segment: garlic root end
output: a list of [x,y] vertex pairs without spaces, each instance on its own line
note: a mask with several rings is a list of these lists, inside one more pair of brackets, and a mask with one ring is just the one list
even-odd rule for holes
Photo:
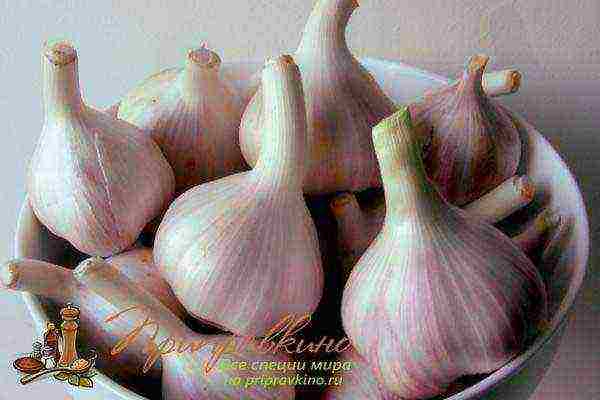
[[49,41],[44,43],[44,55],[50,62],[56,66],[64,66],[69,64],[73,62],[77,59],[77,52],[74,46],[70,41],[64,40],[57,41]]
[[17,265],[18,261],[16,260],[12,260],[10,261],[4,262],[0,268],[0,281],[4,289],[10,289],[14,288],[18,279],[18,269]]

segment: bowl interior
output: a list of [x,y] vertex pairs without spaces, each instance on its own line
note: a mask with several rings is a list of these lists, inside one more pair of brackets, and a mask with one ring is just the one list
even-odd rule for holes
[[[570,219],[571,225],[562,247],[563,251],[555,257],[547,265],[539,266],[548,283],[551,316],[550,329],[542,335],[521,355],[483,380],[451,398],[456,400],[475,398],[491,387],[520,369],[560,327],[574,301],[584,278],[589,248],[588,222],[583,201],[575,180],[564,163],[548,142],[530,125],[520,117],[515,116],[522,125],[522,137],[525,149],[520,173],[527,173],[538,188],[535,198],[531,205],[510,218],[505,225],[506,230],[526,222],[542,207],[551,206]],[[39,259],[72,268],[84,257],[65,241],[56,237],[41,225],[26,200],[19,216],[15,244],[15,256]],[[400,63],[373,59],[362,59],[362,63],[371,72],[387,94],[398,104],[405,103],[421,95],[423,91],[446,83],[447,79],[414,68]],[[223,63],[223,73],[229,77],[245,102],[249,100],[258,82],[260,63]],[[44,298],[23,294],[40,333],[50,315],[57,315],[55,305]],[[121,384],[100,373],[97,379],[101,385],[127,399],[144,399],[128,389],[129,383]]]

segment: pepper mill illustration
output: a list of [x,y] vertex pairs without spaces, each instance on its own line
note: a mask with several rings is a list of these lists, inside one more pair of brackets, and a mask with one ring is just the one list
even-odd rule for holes
[[80,310],[76,307],[72,306],[72,304],[68,302],[67,306],[61,309],[60,314],[63,320],[61,327],[62,338],[61,343],[61,355],[58,363],[59,367],[69,367],[72,363],[72,362],[78,358],[76,347],[76,340],[78,328],[77,320],[80,314]]

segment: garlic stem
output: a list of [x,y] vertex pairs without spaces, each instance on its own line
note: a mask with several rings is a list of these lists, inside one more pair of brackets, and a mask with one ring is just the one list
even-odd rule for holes
[[[342,193],[334,198],[330,203],[330,207],[336,219],[337,223],[338,232],[337,236],[339,245],[341,249],[341,257],[340,261],[343,271],[344,281],[347,279],[355,263],[369,245],[378,231],[373,231],[373,226],[367,215],[361,210],[356,198],[352,193]],[[380,228],[376,225],[375,228]]]
[[459,85],[462,90],[466,89],[475,92],[479,96],[484,96],[484,90],[482,85],[484,73],[489,60],[489,56],[482,54],[476,54],[470,59],[466,69],[463,72],[463,76]]
[[407,107],[404,108],[379,123],[373,130],[373,141],[380,167],[382,179],[384,184],[386,207],[386,220],[391,216],[410,215],[418,215],[423,218],[428,214],[435,216],[439,201],[436,201],[437,193],[426,177],[425,167],[421,155],[421,147],[416,135],[411,135],[411,117]]
[[548,240],[544,247],[541,257],[541,261],[540,263],[543,274],[547,279],[551,274],[556,266],[556,263],[559,257],[563,254],[565,247],[565,242],[568,238],[571,227],[571,223],[569,218],[562,215],[558,222],[552,229]]
[[255,167],[256,172],[263,177],[263,181],[284,185],[291,190],[301,187],[305,169],[304,165],[305,151],[308,145],[306,131],[306,113],[302,83],[299,70],[292,57],[288,55],[283,55],[266,62],[262,78],[264,108],[267,112],[263,116],[265,123],[263,132],[267,135],[262,145],[261,152]]
[[[342,240],[345,242],[354,244],[364,236],[362,231],[366,228],[367,222],[354,195],[350,193],[342,193],[334,198],[330,203],[330,207],[337,221]],[[350,248],[349,246],[345,246],[343,247]]]
[[493,224],[505,218],[531,202],[535,194],[535,186],[526,175],[509,178],[497,187],[480,198],[464,206],[463,209],[471,215],[478,217],[484,221]]
[[520,233],[512,238],[515,243],[526,253],[529,254],[538,247],[547,235],[548,231],[551,231],[561,224],[562,216],[550,209],[545,209],[539,213],[531,223]]
[[347,44],[345,33],[346,27],[354,10],[360,6],[357,0],[318,0],[312,11],[306,24],[303,36],[297,50],[297,54],[305,53],[312,54],[315,48],[326,48],[330,51],[338,53],[345,53],[343,57],[352,57],[351,53]]
[[4,289],[30,292],[37,295],[55,299],[69,299],[71,293],[77,288],[78,284],[74,279],[70,270],[46,262],[30,259],[20,259],[6,262],[0,266],[0,280]]
[[[172,337],[176,340],[188,338],[190,331],[188,327],[180,320],[163,304],[116,269],[97,256],[83,261],[73,272],[75,279],[100,296],[110,300],[111,304],[119,310],[124,312],[134,306],[139,307],[143,311],[148,311],[143,315],[150,317],[159,326],[154,341],[157,345],[166,338]],[[116,285],[121,289],[117,292],[111,289]]]
[[79,84],[77,51],[69,41],[46,42],[41,56],[48,61],[42,60],[43,71],[43,86],[44,109],[46,117],[52,113],[59,113],[78,112],[83,108],[83,104]]
[[484,74],[482,83],[484,91],[487,95],[493,97],[515,93],[520,89],[522,78],[522,74],[517,69],[508,69],[504,70],[496,71]]
[[200,47],[189,51],[187,55],[186,62],[182,77],[183,90],[182,95],[191,100],[199,97],[203,92],[203,88],[210,85],[213,85],[218,82],[217,77],[220,68],[221,60],[217,53],[213,52],[204,45]]

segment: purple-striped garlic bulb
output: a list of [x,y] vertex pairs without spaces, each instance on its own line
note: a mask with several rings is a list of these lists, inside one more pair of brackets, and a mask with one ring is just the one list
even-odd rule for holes
[[137,238],[146,223],[159,214],[168,206],[174,192],[174,179],[173,172],[157,145],[133,125],[113,118],[108,114],[96,110],[86,105],[81,96],[78,78],[78,60],[75,48],[67,41],[44,45],[42,60],[44,87],[43,91],[45,120],[40,138],[30,164],[27,179],[27,189],[31,206],[38,219],[54,234],[67,240],[80,251],[91,255],[110,256],[128,248]]
[[[108,324],[105,319],[117,312],[110,302],[81,285],[73,276],[73,271],[57,265],[31,259],[16,259],[3,264],[0,268],[0,279],[4,289],[28,292],[51,299],[59,307],[71,302],[80,308],[80,336],[98,352],[99,356],[97,363],[102,370],[111,376],[122,380],[140,379],[145,360],[143,340],[149,340],[150,335],[144,332],[141,339],[133,343],[120,355],[118,363],[110,357],[110,350],[116,341],[126,336],[132,329],[130,325],[117,320]],[[183,307],[179,304],[168,285],[161,277],[153,262],[151,248],[138,248],[107,259],[107,262],[137,285],[147,290],[149,294],[161,302],[179,319],[183,319],[185,315]],[[146,375],[152,381],[160,378],[160,364],[156,364]]]
[[[349,50],[345,36],[346,27],[353,12],[358,5],[357,0],[318,0],[308,20],[300,43],[294,57],[301,71],[306,100],[308,131],[310,146],[308,153],[309,164],[303,187],[305,193],[317,194],[346,190],[358,190],[381,185],[380,177],[371,139],[371,128],[383,118],[394,112],[396,106],[383,92],[374,79]],[[259,158],[261,147],[265,140],[262,134],[269,110],[263,102],[262,88],[259,90],[244,112],[240,132],[240,144],[246,161],[254,166]]]
[[233,86],[221,72],[221,58],[203,45],[188,52],[184,68],[167,69],[148,78],[124,97],[118,106],[117,117],[135,125],[158,144],[174,171],[178,193],[198,184],[220,178],[247,169],[239,145],[238,133],[243,107],[242,100]]
[[[262,382],[278,382],[274,379],[290,379],[289,373],[276,370],[256,370],[260,362],[275,363],[288,362],[289,358],[283,354],[262,351],[257,341],[225,335],[207,335],[199,334],[191,330],[166,307],[155,299],[143,288],[135,284],[117,269],[98,258],[92,258],[79,265],[74,272],[74,276],[88,290],[101,297],[117,311],[132,310],[123,313],[110,323],[117,321],[132,328],[137,327],[148,318],[153,322],[152,327],[156,327],[156,333],[152,339],[160,352],[156,354],[162,361],[162,400],[204,400],[227,399],[272,400],[294,400],[295,394],[293,386],[279,385],[270,386]],[[229,360],[230,365],[239,365],[243,362],[248,367],[242,368],[229,368],[222,366],[224,360]],[[237,385],[234,379],[239,379]]]
[[494,227],[468,215],[446,201],[427,178],[421,154],[421,139],[413,129],[409,110],[405,107],[377,125],[373,131],[374,146],[378,157],[385,192],[386,214],[382,229],[353,270],[345,287],[342,304],[342,319],[345,330],[358,352],[372,366],[378,380],[389,390],[406,399],[425,399],[444,392],[454,380],[465,375],[488,373],[498,369],[522,351],[526,339],[537,332],[547,313],[547,293],[540,274],[524,253],[506,236]]
[[485,94],[482,83],[485,68],[489,59],[486,55],[475,55],[470,60],[461,78],[456,82],[425,94],[422,100],[409,107],[416,127],[429,141],[424,159],[428,174],[437,185],[443,196],[452,204],[463,205],[481,196],[515,174],[521,157],[521,140],[519,130],[510,114],[495,101]]
[[[338,246],[342,257],[341,261],[345,276],[349,274],[351,269],[378,234],[383,226],[386,214],[385,202],[376,196],[372,204],[362,208],[353,194],[347,192],[338,195],[331,200],[330,207],[337,222]],[[534,197],[535,186],[526,175],[512,177],[480,198],[464,206],[463,210],[468,214],[479,219],[483,222],[493,224],[498,222],[530,203]],[[532,248],[533,244],[539,242],[548,224],[552,223],[550,214],[545,215],[535,226],[528,230],[526,235],[519,235],[513,239],[527,254]]]
[[289,314],[303,315],[316,309],[322,294],[323,276],[316,230],[305,203],[301,188],[305,170],[305,151],[307,146],[305,105],[299,69],[290,56],[282,56],[266,62],[262,76],[262,84],[265,108],[269,110],[262,133],[265,140],[258,161],[253,169],[192,188],[177,199],[168,210],[160,225],[155,239],[154,256],[157,265],[188,312],[199,319],[212,323],[236,334],[248,336],[261,336],[283,317]]

